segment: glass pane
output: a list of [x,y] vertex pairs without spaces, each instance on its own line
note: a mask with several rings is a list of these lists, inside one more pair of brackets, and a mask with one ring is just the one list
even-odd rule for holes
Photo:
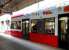
[[45,20],[45,33],[52,34],[54,34],[55,30],[55,18],[48,18],[46,19]]
[[15,21],[13,22],[11,22],[11,29],[21,29],[21,21],[16,21],[18,22]]
[[44,29],[42,28],[44,27],[43,24],[43,20],[41,19],[33,19],[31,23],[31,26],[32,30],[30,31],[34,32],[43,33]]
[[17,24],[17,29],[21,29],[21,21],[18,21]]
[[31,23],[31,27],[32,31],[31,29],[32,32],[37,32],[37,24],[36,26],[37,20],[30,20],[32,21]]
[[17,23],[15,22],[11,22],[11,29],[17,29]]

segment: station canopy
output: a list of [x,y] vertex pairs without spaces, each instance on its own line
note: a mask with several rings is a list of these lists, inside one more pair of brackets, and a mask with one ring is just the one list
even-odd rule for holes
[[42,10],[47,9],[52,7],[56,7],[56,8],[65,6],[69,5],[68,2],[69,4],[69,0],[50,0],[46,1],[48,0],[45,0],[41,1],[30,6],[24,8],[18,11],[12,13],[14,14],[11,16],[22,15],[23,14],[24,15],[28,14],[39,11],[40,10]]

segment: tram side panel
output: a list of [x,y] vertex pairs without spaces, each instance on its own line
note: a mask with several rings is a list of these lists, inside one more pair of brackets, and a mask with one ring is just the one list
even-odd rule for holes
[[[27,37],[28,37],[29,40],[37,43],[46,44],[56,47],[58,47],[58,38],[59,37],[55,36],[55,31],[54,22],[55,22],[53,17],[53,19],[51,18],[47,18],[49,19],[46,18],[42,19],[31,19],[31,22],[28,22],[32,24],[29,26],[27,27],[29,28],[31,26],[31,32],[27,32],[29,33],[28,36],[25,36]],[[11,24],[11,27],[14,29],[11,29],[11,35],[13,36],[22,38],[24,36],[25,39],[25,37],[23,34],[22,30],[21,32],[19,28],[18,30],[17,27],[16,27],[18,22],[21,23],[17,20],[19,19],[22,20],[19,18],[12,18],[12,23],[14,24]],[[27,19],[26,22],[28,23]],[[24,21],[25,23],[25,18]],[[27,26],[27,25],[26,24],[26,26]],[[25,30],[26,32],[26,29]],[[18,34],[18,32],[19,32],[19,33]]]
[[[31,19],[31,22],[29,22],[26,20],[26,23],[25,23],[25,19],[23,20],[23,25],[25,23],[25,26],[26,26],[25,28],[27,27],[30,28],[31,27],[31,32],[28,32],[28,34],[25,34],[25,36],[23,35],[23,32],[22,32],[23,30],[20,29],[22,28],[23,26],[21,26],[22,24],[20,24],[21,21],[22,21],[22,18],[19,17],[19,18],[17,17],[16,18],[12,18],[12,20],[11,20],[11,29],[10,31],[12,36],[14,36],[14,37],[22,38],[24,36],[25,39],[25,36],[27,37],[30,41],[37,42],[37,43],[47,44],[55,47],[58,47],[58,37],[55,35],[55,24],[54,23],[55,23],[54,18],[44,18],[44,19]],[[17,28],[18,25],[20,25],[21,28]],[[31,23],[31,25],[30,26],[28,26],[28,23]],[[26,35],[28,35],[28,36],[26,36]],[[25,30],[26,31],[26,29]],[[19,24],[18,24],[19,23]],[[24,29],[24,28],[23,28]]]
[[47,19],[35,19],[33,20],[32,18],[31,23],[31,32],[29,34],[29,40],[31,40],[31,41],[43,44],[47,44],[53,46],[54,47],[58,47],[58,36],[55,35],[55,28],[54,21],[55,23],[54,18],[52,21],[51,17],[49,20],[49,18]]

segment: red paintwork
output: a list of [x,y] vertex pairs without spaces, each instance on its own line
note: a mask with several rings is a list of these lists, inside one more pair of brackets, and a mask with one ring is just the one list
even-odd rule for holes
[[53,35],[52,36],[48,34],[35,33],[31,33],[33,32],[29,33],[29,40],[33,41],[34,42],[43,43],[41,44],[46,44],[50,45],[54,47],[58,47],[58,37]]
[[64,6],[64,12],[69,12],[69,6]]
[[11,31],[7,31],[4,33],[11,35],[15,37],[22,38],[23,37],[23,33],[19,31],[15,31],[9,30]]
[[[50,45],[54,47],[58,47],[58,37],[53,35],[52,36],[48,34],[35,33],[31,33],[33,32],[29,33],[29,40],[33,41],[34,42],[45,44],[46,44]],[[9,31],[7,32],[5,32],[9,34],[9,33],[10,32],[10,36],[11,35],[15,37],[22,38],[23,37],[23,33],[18,31],[13,31]]]

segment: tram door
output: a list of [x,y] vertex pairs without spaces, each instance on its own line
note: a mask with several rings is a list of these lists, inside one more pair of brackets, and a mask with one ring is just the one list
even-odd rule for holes
[[29,27],[29,19],[22,19],[22,26],[23,38],[27,40],[28,39]]
[[69,19],[69,15],[67,14],[61,14],[63,15],[59,15],[58,20],[58,29],[59,41],[59,46],[60,48],[64,48],[64,49],[68,48],[68,38],[69,40],[68,35],[69,37],[68,28],[69,30],[68,26],[69,24],[68,23]]

